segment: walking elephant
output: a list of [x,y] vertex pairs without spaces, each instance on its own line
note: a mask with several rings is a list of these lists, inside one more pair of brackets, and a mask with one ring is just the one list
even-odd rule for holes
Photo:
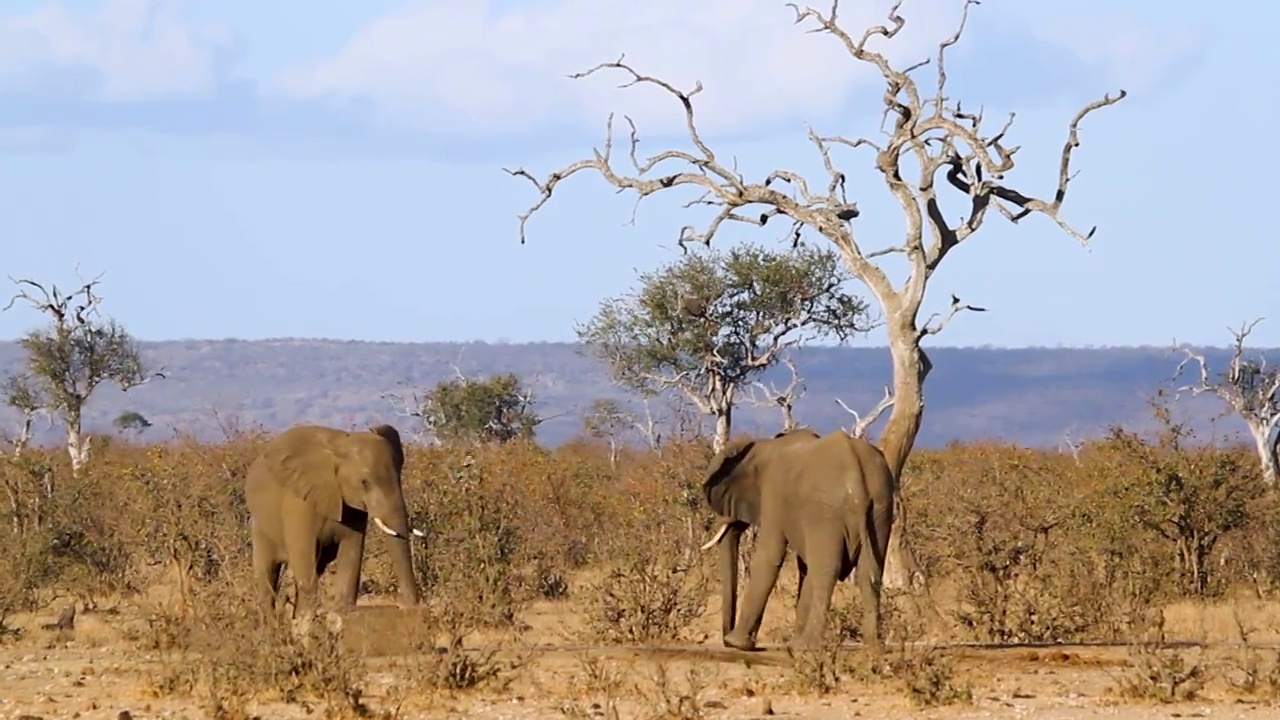
[[410,528],[401,486],[404,452],[399,433],[393,426],[382,424],[365,431],[347,431],[315,425],[295,425],[271,440],[249,468],[245,480],[246,501],[251,518],[254,581],[259,602],[267,613],[273,608],[283,564],[287,563],[299,589],[294,616],[301,618],[318,608],[318,580],[331,562],[337,561],[337,606],[353,606],[357,597],[366,531],[370,523],[384,533],[397,576],[400,605],[416,605],[419,600],[409,543],[411,536],[425,537],[422,531]]
[[[863,608],[862,636],[871,647],[880,649],[880,595],[885,557],[893,518],[893,502],[896,480],[881,452],[873,444],[838,431],[822,436],[806,428],[763,439],[733,439],[710,463],[702,489],[708,503],[726,521],[702,550],[721,544],[722,640],[726,647],[753,651],[767,600],[775,584],[789,544],[795,550],[800,584],[796,609],[797,647],[812,647],[822,638],[836,581],[844,581],[856,567]],[[742,532],[752,525],[757,527],[757,539],[741,614],[735,625],[739,543]]]

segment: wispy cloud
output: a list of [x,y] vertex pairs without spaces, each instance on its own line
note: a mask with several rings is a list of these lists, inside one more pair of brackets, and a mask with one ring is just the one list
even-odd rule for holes
[[210,25],[193,27],[178,14],[180,3],[155,0],[108,0],[99,11],[81,14],[72,13],[60,4],[0,20],[0,81],[7,91],[41,95],[75,95],[90,102],[133,103],[165,99],[213,96],[222,80],[219,68],[235,45],[232,34],[225,28]]
[[[327,56],[300,58],[280,68],[257,68],[262,81],[236,74],[237,63],[254,52],[229,25],[193,21],[194,0],[104,0],[97,9],[78,13],[59,3],[0,20],[0,127],[29,133],[47,129],[132,129],[184,134],[212,133],[303,142],[308,138],[370,139],[370,133],[401,144],[451,138],[464,144],[584,129],[596,136],[608,112],[631,115],[646,135],[683,132],[681,108],[653,87],[618,89],[625,76],[612,72],[575,82],[565,76],[625,53],[635,68],[689,90],[700,80],[706,89],[698,96],[699,123],[706,134],[753,134],[808,121],[820,126],[847,119],[858,90],[877,92],[882,80],[870,67],[851,61],[838,38],[805,32],[783,0],[661,0],[622,4],[581,0],[411,0],[364,23]],[[1191,31],[1150,29],[1129,16],[1109,17],[1089,9],[1062,16],[1010,14],[1034,10],[1022,6],[975,10],[971,30],[993,41],[962,48],[956,59],[978,78],[996,77],[1022,94],[1053,95],[1054,84],[1021,80],[1037,71],[1078,80],[1083,68],[1092,85],[1100,73],[1128,87],[1163,83],[1180,61],[1200,47]],[[914,0],[904,5],[907,27],[885,51],[898,62],[921,60],[956,26],[960,0]],[[889,0],[876,0],[844,6],[840,23],[853,32],[884,22]],[[962,90],[978,81],[958,73]],[[1010,62],[1009,49],[1025,60]]]
[[[275,88],[299,98],[370,99],[379,123],[456,134],[505,133],[549,125],[588,125],[595,132],[609,110],[629,114],[649,133],[677,132],[684,122],[677,104],[661,101],[660,89],[644,88],[621,91],[616,86],[628,78],[617,73],[572,83],[565,76],[625,54],[635,68],[689,90],[700,80],[706,89],[699,97],[700,120],[708,132],[744,132],[781,121],[818,120],[838,112],[859,83],[880,82],[875,70],[851,61],[838,39],[809,34],[792,23],[795,12],[777,0],[651,0],[645,3],[605,3],[594,0],[561,0],[502,9],[485,0],[414,2],[368,22],[335,56],[290,68],[279,76]],[[922,0],[913,3],[909,25],[887,50],[893,57],[913,59],[953,28],[960,4],[946,0]],[[841,13],[844,24],[855,29],[885,21],[888,1],[851,4]]]

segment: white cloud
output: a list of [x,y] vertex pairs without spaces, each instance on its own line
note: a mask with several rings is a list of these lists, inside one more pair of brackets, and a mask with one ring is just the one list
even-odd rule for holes
[[1133,17],[1104,12],[1084,14],[1053,14],[1038,19],[1031,24],[1035,39],[1053,44],[1070,51],[1083,62],[1105,73],[1110,82],[1131,92],[1146,92],[1167,79],[1169,71],[1202,46],[1203,37],[1188,27],[1158,27]]
[[[645,133],[678,131],[684,120],[678,105],[655,88],[617,90],[624,77],[616,72],[574,82],[565,76],[624,53],[639,71],[664,78],[686,91],[701,79],[705,89],[697,98],[701,126],[709,132],[734,132],[785,119],[822,121],[838,110],[858,83],[879,82],[878,75],[850,60],[839,41],[793,24],[794,13],[783,0],[653,0],[625,3],[614,0],[526,0],[519,6],[499,9],[491,0],[416,0],[363,26],[335,56],[287,70],[276,79],[273,90],[297,97],[371,101],[380,123],[465,134],[502,132],[567,121],[599,128],[609,111],[631,114]],[[890,47],[893,57],[923,58],[933,43],[954,29],[960,3],[953,0],[915,0],[904,9],[909,25]],[[884,21],[888,0],[842,5],[842,25],[855,31]]]
[[179,15],[181,0],[107,0],[100,11],[84,14],[71,13],[58,3],[30,13],[0,19],[0,84],[12,89],[39,90],[53,72],[88,72],[95,80],[89,99],[112,102],[144,101],[176,96],[210,96],[217,86],[216,51],[232,39],[226,31],[213,27],[194,29],[187,26]]

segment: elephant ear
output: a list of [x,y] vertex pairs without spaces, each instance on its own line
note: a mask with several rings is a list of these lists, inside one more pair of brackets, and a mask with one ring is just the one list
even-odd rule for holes
[[313,506],[319,514],[333,521],[341,521],[343,500],[339,471],[342,464],[342,440],[348,435],[342,431],[312,426],[294,427],[282,435],[268,452],[268,461],[280,483]]
[[390,446],[393,461],[397,478],[401,476],[405,457],[401,437],[398,431],[394,426],[387,424],[380,424],[369,429],[373,433],[383,438]]
[[709,465],[703,487],[705,497],[711,508],[720,515],[729,519],[758,525],[760,513],[760,492],[759,479],[751,455],[757,447],[757,441],[748,437],[732,440],[715,456]]

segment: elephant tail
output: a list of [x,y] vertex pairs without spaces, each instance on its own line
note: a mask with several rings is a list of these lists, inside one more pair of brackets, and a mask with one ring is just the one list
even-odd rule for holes
[[885,563],[884,550],[878,542],[875,529],[877,510],[873,502],[867,504],[863,512],[855,514],[846,526],[846,547],[859,549],[856,558],[856,572],[870,572],[877,585],[882,581]]

